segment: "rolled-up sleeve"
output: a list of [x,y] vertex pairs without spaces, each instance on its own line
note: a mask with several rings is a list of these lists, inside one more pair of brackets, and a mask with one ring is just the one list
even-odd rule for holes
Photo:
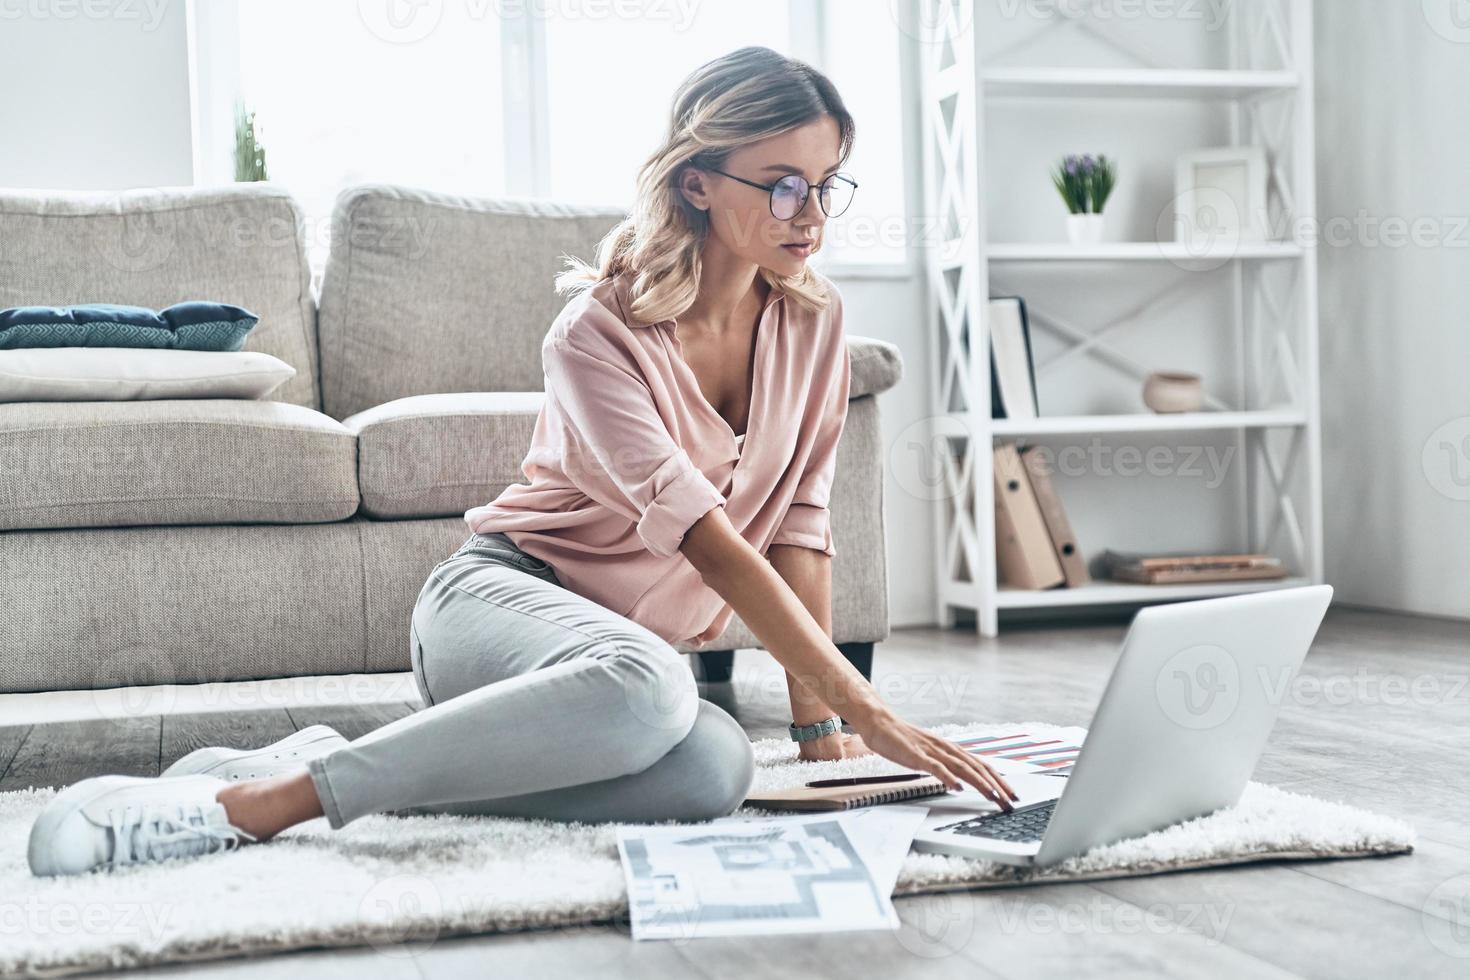
[[712,508],[726,504],[726,499],[674,440],[657,409],[648,385],[634,371],[607,358],[595,356],[558,338],[548,338],[542,348],[547,393],[562,415],[568,437],[563,460],[564,472],[585,494],[635,522],[638,535],[650,552],[665,558],[677,553],[689,528]]
[[823,387],[821,416],[810,453],[789,509],[779,525],[771,543],[800,546],[836,556],[829,507],[831,489],[836,469],[837,450],[847,414],[850,391],[851,366],[842,321],[840,295],[834,291],[832,324],[821,361],[825,365],[813,383]]

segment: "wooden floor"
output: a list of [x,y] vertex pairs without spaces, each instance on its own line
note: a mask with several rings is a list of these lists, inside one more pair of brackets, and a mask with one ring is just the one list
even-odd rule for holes
[[[679,976],[749,978],[769,976],[1010,977],[1150,976],[1463,977],[1470,975],[1470,644],[1470,624],[1337,609],[1330,612],[1254,778],[1264,782],[1401,816],[1416,826],[1421,839],[1414,855],[1379,859],[1263,865],[1110,881],[899,899],[903,929],[889,933],[633,944],[624,930],[607,927],[439,940],[409,956],[373,950],[316,951],[126,974],[252,977],[349,976],[353,978],[471,976]],[[901,630],[878,648],[874,681],[901,714],[921,724],[969,720],[1043,721],[1087,726],[1111,667],[1126,623],[1119,620],[1075,626],[1007,629],[999,640],[982,640],[966,631]],[[0,790],[71,781],[101,773],[153,774],[182,754],[203,744],[259,745],[309,724],[326,722],[353,738],[416,707],[401,704],[343,708],[285,709],[0,728]],[[788,719],[780,673],[767,655],[749,650],[738,655],[734,683],[704,690],[759,737],[781,734]]]

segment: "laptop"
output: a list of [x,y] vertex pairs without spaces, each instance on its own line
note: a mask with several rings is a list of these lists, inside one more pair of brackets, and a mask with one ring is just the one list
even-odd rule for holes
[[990,760],[1022,798],[1008,814],[973,790],[935,798],[913,845],[916,850],[976,857],[1018,866],[1047,866],[1100,845],[1142,835],[1237,803],[1254,769],[1276,717],[1331,601],[1332,586],[1317,585],[1148,607],[1136,613],[1096,713],[1069,777],[1023,774],[1020,766]]

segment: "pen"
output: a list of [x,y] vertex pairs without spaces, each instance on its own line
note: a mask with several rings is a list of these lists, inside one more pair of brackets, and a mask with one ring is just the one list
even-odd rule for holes
[[920,773],[907,773],[903,774],[862,777],[847,777],[812,781],[807,783],[807,787],[818,788],[835,787],[876,783],[907,781],[921,778],[926,774]]

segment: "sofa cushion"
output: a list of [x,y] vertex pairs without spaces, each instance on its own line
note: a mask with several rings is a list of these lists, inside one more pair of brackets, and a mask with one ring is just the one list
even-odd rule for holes
[[358,437],[358,476],[364,514],[377,518],[420,518],[459,515],[496,497],[505,487],[525,479],[521,469],[545,395],[539,392],[449,393],[414,396],[395,400],[349,417],[341,424]]
[[541,340],[568,298],[555,293],[554,277],[565,268],[563,252],[592,263],[598,241],[626,215],[620,210],[516,199],[467,198],[386,185],[366,185],[343,191],[334,208],[330,252],[323,280],[319,317],[322,357],[323,410],[339,420],[376,405],[412,395],[476,391],[538,391],[542,389]]
[[156,188],[109,193],[0,190],[0,308],[105,302],[159,309],[184,301],[204,299],[244,307],[261,318],[242,348],[269,354],[296,368],[298,373],[272,395],[277,400],[318,409],[315,314],[304,247],[302,211],[283,189],[267,183],[244,183],[210,188]]
[[27,402],[0,405],[0,467],[7,477],[0,481],[0,530],[217,523],[293,523],[334,521],[350,517],[358,507],[355,438],[343,425],[312,409],[275,401],[193,399],[115,402]]
[[0,350],[0,402],[65,401],[121,401],[125,400],[211,398],[264,399],[296,373],[294,368],[277,358],[255,351],[148,350],[129,348],[58,347]]

